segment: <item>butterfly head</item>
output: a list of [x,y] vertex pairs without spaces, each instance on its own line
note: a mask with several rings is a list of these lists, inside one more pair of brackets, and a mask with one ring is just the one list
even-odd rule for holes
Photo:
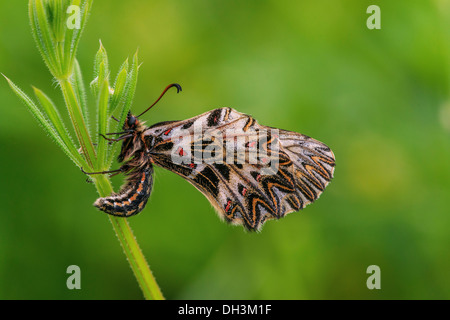
[[126,131],[140,131],[138,130],[142,127],[144,123],[139,120],[138,117],[137,117],[130,113],[132,112],[128,112],[127,117],[124,123],[123,128]]
[[137,118],[134,116],[130,114],[129,118],[128,116],[127,119],[127,124],[130,128],[134,126],[136,123]]

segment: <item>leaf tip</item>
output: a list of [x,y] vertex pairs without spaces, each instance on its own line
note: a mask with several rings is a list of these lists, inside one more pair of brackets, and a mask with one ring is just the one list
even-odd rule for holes
[[1,73],[1,74],[8,82],[12,82],[11,81],[8,77],[7,78],[5,74]]
[[38,93],[42,91],[36,87],[32,85],[31,86],[35,94],[37,94]]
[[105,50],[105,47],[104,47],[101,39],[99,39],[99,49],[101,50]]

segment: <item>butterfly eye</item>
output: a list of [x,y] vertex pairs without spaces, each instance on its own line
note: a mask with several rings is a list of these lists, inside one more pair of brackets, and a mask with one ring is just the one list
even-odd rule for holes
[[128,119],[128,126],[130,126],[130,127],[134,125],[136,121],[136,117],[132,116]]

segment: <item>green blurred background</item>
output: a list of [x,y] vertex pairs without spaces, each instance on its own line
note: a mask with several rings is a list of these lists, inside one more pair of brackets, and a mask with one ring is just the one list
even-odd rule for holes
[[[173,173],[156,168],[154,192],[144,212],[130,219],[131,225],[166,299],[450,299],[450,101],[449,97],[450,27],[450,1],[210,1],[206,0],[190,1],[98,1],[94,3],[87,27],[79,45],[78,57],[87,84],[92,80],[93,59],[100,39],[108,52],[113,77],[123,61],[138,49],[142,63],[133,109],[137,113],[153,102],[167,84],[178,81],[184,89],[181,94],[169,93],[158,106],[144,116],[148,123],[188,118],[218,107],[228,106],[252,115],[262,124],[300,132],[325,142],[333,149],[337,160],[335,178],[319,200],[300,213],[293,213],[282,220],[268,222],[261,233],[253,234],[221,222],[208,202],[195,188]],[[91,205],[96,198],[95,188],[41,129],[4,80],[0,79],[0,299],[140,299],[142,295],[106,216]],[[31,95],[33,85],[41,89],[63,108],[62,97],[40,57],[31,35],[27,13],[27,1],[0,1],[0,71]],[[366,7],[375,3],[381,7],[381,30],[368,30]],[[81,290],[68,290],[66,268],[73,263],[81,268]],[[366,267],[374,264],[381,268],[381,290],[368,290]],[[122,177],[113,179],[116,189],[121,185]]]

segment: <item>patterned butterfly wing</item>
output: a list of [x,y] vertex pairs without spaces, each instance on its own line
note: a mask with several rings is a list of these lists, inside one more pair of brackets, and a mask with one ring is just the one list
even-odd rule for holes
[[259,125],[252,117],[238,112],[230,108],[219,108],[187,120],[168,122],[157,124],[146,130],[145,134],[151,141],[150,157],[155,164],[174,172],[187,180],[203,193],[218,212],[220,217],[233,224],[241,224],[250,230],[259,230],[265,221],[272,219],[278,219],[293,211],[297,211],[317,199],[333,176],[334,157],[330,149],[323,143],[297,133]]
[[294,132],[284,130],[280,130],[280,142],[283,149],[286,154],[291,160],[293,164],[293,173],[296,189],[297,196],[301,203],[301,209],[318,198],[333,177],[335,164],[335,158],[333,153],[330,148],[321,142],[305,135]]

